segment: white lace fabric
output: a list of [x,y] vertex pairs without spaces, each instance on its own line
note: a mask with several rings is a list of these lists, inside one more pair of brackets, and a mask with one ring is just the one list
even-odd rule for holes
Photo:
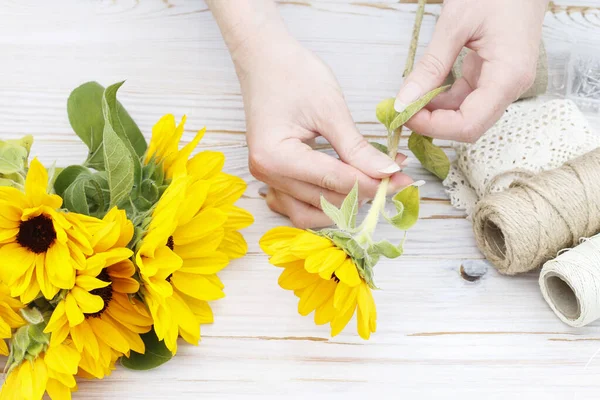
[[541,103],[534,101],[523,101],[511,105],[502,118],[475,143],[453,143],[457,158],[452,162],[448,176],[443,183],[454,207],[465,210],[470,215],[478,200],[487,193],[501,191],[507,188],[516,177],[558,167],[568,160],[575,158],[600,146],[600,137],[594,133],[583,114],[571,100],[560,99]]

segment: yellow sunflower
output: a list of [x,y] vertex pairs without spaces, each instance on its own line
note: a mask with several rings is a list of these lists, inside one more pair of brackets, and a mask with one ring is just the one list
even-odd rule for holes
[[287,227],[279,227],[270,230],[260,239],[260,247],[270,256],[270,263],[284,269],[279,278],[278,285],[287,290],[292,290],[299,298],[298,311],[303,317],[314,311],[314,320],[316,324],[330,324],[332,337],[338,335],[345,327],[356,311],[358,333],[364,339],[369,339],[371,333],[376,332],[376,308],[370,287],[361,277],[353,260],[330,240],[308,231]]
[[179,142],[183,133],[185,116],[177,127],[173,115],[166,115],[155,125],[146,158],[146,163],[153,162],[161,166],[171,182],[153,210],[151,220],[136,254],[136,261],[143,283],[141,292],[154,319],[156,336],[174,353],[177,348],[177,338],[181,336],[190,343],[197,344],[200,338],[199,325],[213,322],[212,311],[207,302],[224,297],[223,285],[216,273],[228,265],[230,260],[244,255],[247,251],[246,241],[238,231],[253,223],[253,216],[245,210],[234,205],[246,189],[246,183],[241,179],[221,172],[225,159],[223,153],[207,151],[201,152],[189,158],[206,130],[201,130],[189,144],[179,151]]
[[186,164],[189,157],[205,133],[205,128],[199,131],[193,140],[181,150],[179,150],[179,144],[183,134],[186,116],[183,117],[179,125],[176,125],[175,119],[172,114],[167,114],[160,119],[153,127],[151,140],[146,155],[145,164],[154,163],[162,165],[166,178],[171,179],[175,176],[185,174]]
[[62,204],[62,200],[59,196],[47,193],[48,181],[47,171],[38,160],[34,159],[31,163],[26,179],[24,193],[12,187],[0,187],[0,257],[3,261],[0,271],[0,279],[10,287],[12,297],[19,297],[23,303],[29,303],[38,296],[40,289],[45,298],[51,299],[62,289],[71,289],[75,281],[75,271],[85,266],[85,257],[93,252],[86,236],[70,224],[64,214],[58,211]]
[[61,343],[70,336],[76,349],[81,353],[80,368],[89,375],[101,378],[110,372],[116,358],[133,350],[139,353],[145,353],[145,347],[140,335],[151,330],[152,320],[142,302],[130,296],[138,292],[139,284],[133,277],[136,272],[135,267],[130,258],[134,254],[130,249],[122,247],[130,242],[133,235],[133,227],[123,211],[115,208],[106,215],[102,222],[89,217],[81,218],[76,224],[89,230],[95,254],[87,259],[86,268],[77,272],[75,285],[57,305],[44,332],[51,333],[51,346]]
[[32,361],[26,360],[10,371],[2,387],[0,394],[0,400],[41,400],[46,392],[52,400],[62,400],[71,399],[71,392],[76,391],[77,387],[74,376],[77,372],[80,359],[78,351],[69,343],[48,348]]
[[18,300],[10,296],[10,289],[4,284],[0,283],[0,355],[8,356],[9,352],[8,347],[4,339],[10,339],[12,335],[13,330],[25,324],[25,322],[18,312],[24,305]]

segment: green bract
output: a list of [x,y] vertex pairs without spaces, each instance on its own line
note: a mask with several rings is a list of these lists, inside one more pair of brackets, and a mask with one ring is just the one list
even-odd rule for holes
[[[314,233],[328,238],[340,248],[344,250],[354,261],[361,276],[372,289],[376,287],[373,281],[373,268],[381,256],[388,258],[396,258],[403,254],[403,241],[396,246],[387,241],[373,242],[372,235],[380,212],[384,213],[383,208],[374,213],[370,212],[361,225],[357,228],[356,221],[359,207],[358,196],[358,183],[347,196],[339,209],[330,203],[323,197],[321,197],[321,205],[325,214],[330,217],[335,224],[336,228],[323,229]],[[394,196],[393,201],[396,206],[397,215],[387,220],[395,226],[406,231],[417,222],[419,210],[419,191],[417,185],[411,185]],[[378,205],[374,202],[372,209],[377,209]]]

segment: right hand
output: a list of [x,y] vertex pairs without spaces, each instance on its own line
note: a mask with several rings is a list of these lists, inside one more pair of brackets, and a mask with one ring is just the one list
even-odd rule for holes
[[[356,128],[346,104],[341,90],[331,70],[317,57],[288,35],[271,33],[237,48],[232,55],[240,80],[245,108],[250,171],[258,179],[268,184],[267,203],[272,210],[290,217],[295,226],[303,228],[320,227],[330,225],[331,221],[320,209],[320,195],[339,207],[345,196],[358,180],[360,201],[372,199],[382,178],[391,176],[390,191],[397,191],[413,181],[401,172],[400,164],[407,158],[400,154],[394,161],[370,145]],[[338,159],[312,149],[308,144],[320,135],[324,136],[339,155]]]
[[548,4],[548,0],[446,0],[427,51],[404,82],[397,97],[395,108],[400,112],[409,104],[443,83],[463,46],[474,50],[465,57],[462,67],[463,76],[455,82],[448,92],[441,94],[409,121],[405,125],[418,133],[435,138],[474,142],[500,118],[509,105],[520,97],[534,82],[541,38],[543,20]]

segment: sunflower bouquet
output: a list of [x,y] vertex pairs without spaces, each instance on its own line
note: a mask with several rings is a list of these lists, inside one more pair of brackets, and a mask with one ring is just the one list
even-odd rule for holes
[[46,169],[36,158],[29,160],[33,137],[0,143],[0,353],[8,356],[0,399],[41,399],[46,393],[53,399],[69,399],[77,387],[75,377],[101,379],[110,374],[119,359],[124,367],[138,370],[153,368],[169,360],[176,353],[178,337],[196,345],[200,338],[200,326],[214,321],[209,302],[222,298],[224,286],[217,275],[230,261],[245,254],[248,246],[239,231],[254,222],[251,213],[234,205],[247,187],[242,179],[222,172],[224,154],[207,150],[191,156],[206,130],[199,131],[190,143],[180,149],[179,143],[184,131],[185,117],[177,125],[173,115],[164,115],[153,128],[149,146],[136,124],[116,98],[120,83],[104,88],[93,81],[74,89],[68,100],[69,121],[75,132],[89,148],[88,158],[80,165]]

